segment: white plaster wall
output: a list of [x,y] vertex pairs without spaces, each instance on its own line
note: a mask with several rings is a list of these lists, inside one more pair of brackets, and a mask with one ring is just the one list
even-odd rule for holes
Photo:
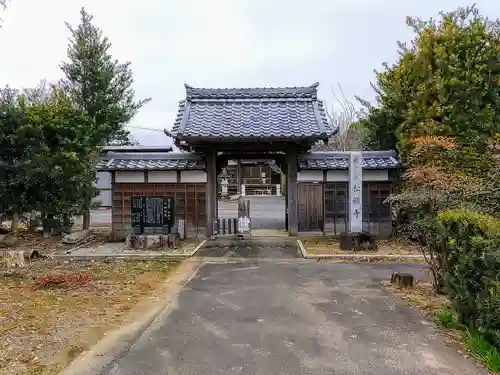
[[323,171],[321,170],[305,170],[298,172],[297,177],[298,182],[306,182],[323,181]]
[[363,181],[388,181],[389,179],[389,174],[387,169],[383,169],[385,170],[363,170]]
[[328,170],[327,173],[327,181],[330,182],[345,182],[349,181],[349,174],[348,170]]
[[198,171],[181,171],[181,178],[180,182],[183,183],[203,183],[207,182],[207,177],[205,172],[197,170]]
[[[387,169],[382,170],[363,170],[363,175],[362,177],[363,181],[389,181],[389,174]],[[349,182],[349,170],[327,170],[327,182]]]
[[138,183],[145,182],[144,172],[142,171],[116,171],[115,174],[115,182],[118,183]]
[[175,171],[149,171],[148,174],[148,182],[151,183],[176,183],[177,181],[177,172]]
[[111,187],[111,172],[103,171],[97,172],[97,178],[96,187],[99,189],[110,189]]

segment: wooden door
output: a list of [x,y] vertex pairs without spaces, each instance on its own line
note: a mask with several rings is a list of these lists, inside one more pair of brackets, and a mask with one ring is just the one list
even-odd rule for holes
[[299,231],[323,231],[323,187],[321,183],[298,183],[298,227]]

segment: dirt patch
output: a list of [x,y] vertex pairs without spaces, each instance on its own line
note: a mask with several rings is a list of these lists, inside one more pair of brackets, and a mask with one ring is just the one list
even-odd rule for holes
[[138,315],[150,309],[153,304],[161,300],[168,275],[177,267],[177,263],[146,261],[78,262],[72,263],[50,260],[43,262],[34,262],[24,269],[14,271],[0,268],[0,375],[48,375],[57,374],[74,359],[92,346],[108,331],[130,322]]
[[395,295],[404,300],[407,304],[420,310],[430,317],[434,318],[435,312],[440,310],[449,306],[449,301],[445,296],[436,294],[433,289],[432,284],[428,282],[417,282],[415,287],[409,289],[407,288],[400,288],[391,284],[390,281],[383,281],[382,284]]
[[[36,233],[20,232],[15,242],[9,235],[4,235],[3,241],[0,241],[0,252],[9,251],[23,251],[28,252],[32,250],[38,250],[39,254],[49,256],[64,253],[78,245],[72,244],[65,244],[61,242],[61,235],[53,235],[47,238],[44,237],[42,233]],[[96,247],[105,243],[109,240],[109,233],[102,231],[93,231],[84,241],[87,245]]]
[[394,240],[377,240],[377,250],[364,250],[353,252],[340,249],[340,239],[329,237],[304,237],[300,239],[307,252],[311,255],[343,254],[349,254],[353,253],[358,254],[387,255],[417,255],[421,254],[420,247],[414,244],[401,242]]
[[33,250],[37,250],[43,253],[50,253],[60,248],[64,248],[65,245],[59,242],[61,238],[60,236],[52,236],[48,238],[44,238],[41,233],[25,233],[21,232],[18,236],[16,241],[12,240],[8,235],[2,235],[6,237],[6,240],[0,242],[0,251],[21,250],[26,251]]

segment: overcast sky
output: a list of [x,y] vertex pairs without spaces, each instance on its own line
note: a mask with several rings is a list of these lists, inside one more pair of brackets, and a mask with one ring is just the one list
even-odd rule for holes
[[[0,84],[19,88],[35,86],[41,79],[55,80],[61,77],[60,62],[65,59],[69,33],[64,22],[78,24],[79,10],[83,5],[112,43],[111,54],[122,61],[131,61],[135,80],[134,86],[138,98],[151,97],[152,101],[145,106],[131,123],[132,133],[143,145],[163,145],[172,143],[162,132],[142,130],[133,127],[141,127],[158,129],[171,128],[179,100],[185,96],[184,82],[196,87],[302,86],[320,81],[320,97],[328,103],[332,103],[331,85],[340,84],[348,98],[358,95],[367,98],[373,98],[370,82],[374,76],[373,70],[379,68],[383,61],[395,61],[398,40],[407,41],[411,36],[411,30],[404,24],[407,15],[425,17],[436,16],[440,10],[451,10],[471,3],[454,0],[196,0],[10,0],[8,9],[2,12],[3,27],[0,31]],[[483,14],[491,18],[500,18],[499,0],[477,0],[476,4]]]

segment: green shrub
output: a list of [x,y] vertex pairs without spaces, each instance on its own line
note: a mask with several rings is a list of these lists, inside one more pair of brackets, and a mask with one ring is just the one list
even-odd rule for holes
[[455,319],[453,315],[453,310],[447,309],[443,309],[436,312],[436,319],[437,317],[439,323],[442,327],[449,328],[453,327],[455,322]]
[[486,339],[496,347],[500,349],[500,283],[496,283],[496,285],[489,288],[487,295],[483,295],[479,298],[477,300],[478,317],[476,321],[477,325]]
[[500,371],[500,351],[495,347],[490,344],[479,332],[471,330],[467,330],[465,338],[465,342],[470,351],[483,361],[488,369],[496,373]]
[[437,311],[436,316],[440,325],[446,328],[451,328],[454,324],[454,314],[452,310],[448,309],[444,309]]
[[498,287],[498,279],[500,275],[500,221],[489,215],[465,210],[453,210],[440,213],[437,219],[437,227],[438,243],[437,250],[443,270],[445,286],[445,290],[449,294],[453,308],[458,312],[459,322],[479,331],[494,345],[499,345],[498,334],[500,330],[500,293]]

